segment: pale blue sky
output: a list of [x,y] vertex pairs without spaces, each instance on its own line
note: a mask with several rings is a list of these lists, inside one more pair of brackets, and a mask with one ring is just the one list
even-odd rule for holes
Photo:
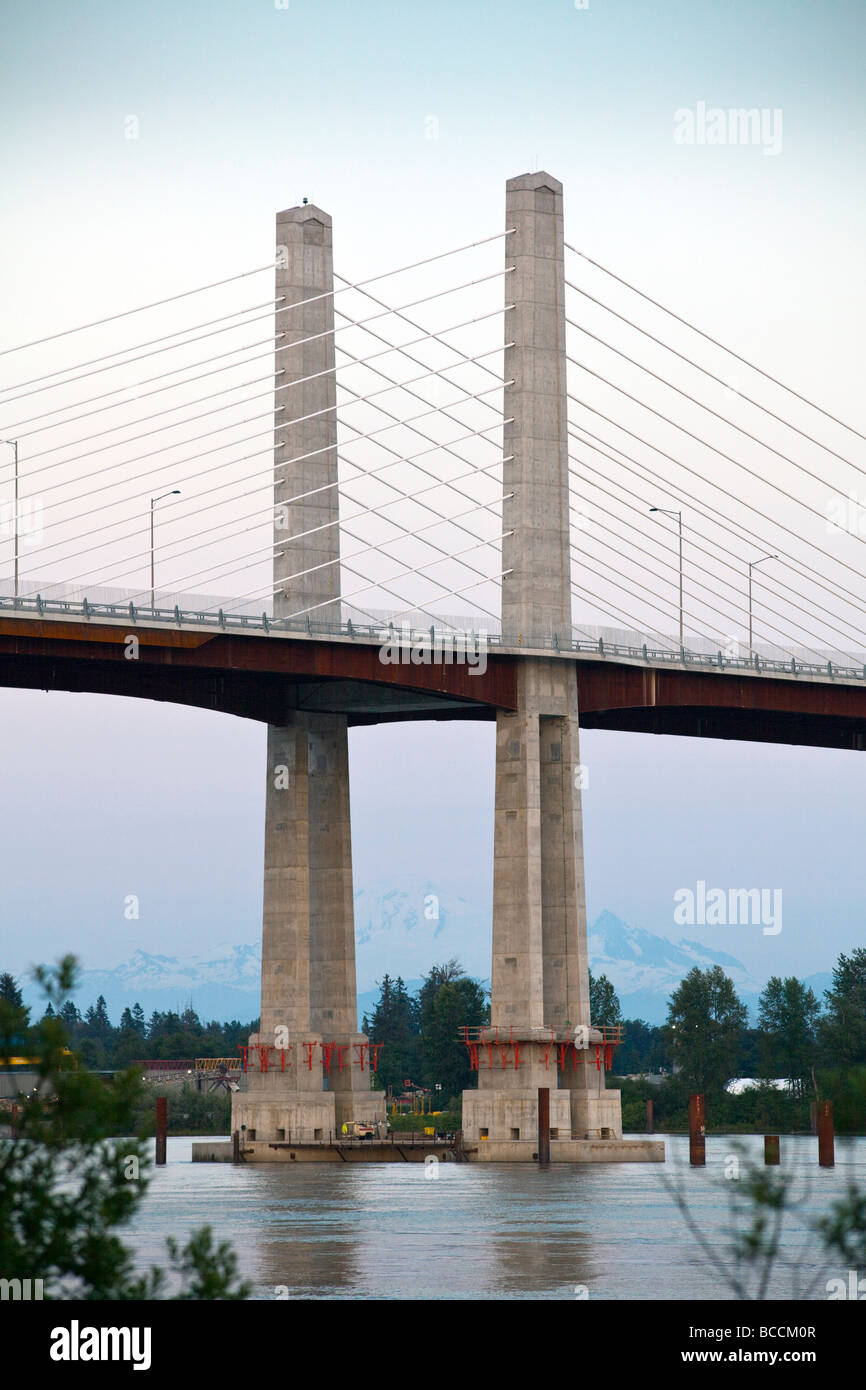
[[[862,428],[864,84],[866,12],[860,3],[628,3],[594,0],[582,11],[566,0],[520,3],[265,3],[29,3],[7,0],[2,21],[3,233],[0,275],[5,344],[14,344],[269,260],[274,211],[308,196],[333,213],[337,266],[362,275],[500,230],[505,178],[540,165],[564,181],[570,239]],[[155,705],[0,690],[3,965],[19,968],[73,946],[93,965],[126,958],[136,946],[173,953],[206,949],[208,941],[253,939],[260,927],[262,729],[237,720]],[[836,952],[863,943],[862,760],[856,754],[587,733],[586,849],[590,913],[609,908],[629,921],[674,936],[673,891],[696,882],[783,888],[786,926],[778,939],[744,927],[717,931],[712,943],[742,958],[757,975],[828,968]],[[492,732],[484,726],[421,726],[360,731],[352,736],[357,881],[385,877],[392,863],[459,892],[490,879]],[[784,149],[682,147],[673,142],[674,111],[698,104],[782,108]],[[117,904],[132,891],[150,905],[133,938]],[[123,138],[130,115],[141,123],[137,141]]]

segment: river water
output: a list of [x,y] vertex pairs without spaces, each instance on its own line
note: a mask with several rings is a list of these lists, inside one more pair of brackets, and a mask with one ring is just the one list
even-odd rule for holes
[[[666,1164],[554,1165],[544,1172],[531,1165],[441,1163],[431,1171],[422,1165],[268,1165],[192,1164],[190,1138],[169,1138],[167,1167],[154,1171],[150,1187],[127,1235],[140,1267],[164,1262],[166,1234],[181,1238],[205,1223],[235,1246],[243,1276],[252,1282],[254,1298],[469,1299],[735,1299],[678,1210],[670,1189],[679,1190],[715,1254],[725,1256],[736,1221],[730,1206],[744,1191],[734,1173],[743,1153],[758,1161],[764,1149],[761,1137],[708,1137],[706,1169],[689,1169],[687,1137],[665,1136]],[[817,1167],[817,1138],[782,1136],[782,1164],[792,1172],[798,1208],[783,1230],[782,1253],[768,1292],[776,1298],[827,1298],[826,1279],[849,1277],[838,1258],[828,1260],[809,1226],[854,1180],[866,1188],[866,1138],[837,1139],[835,1169]]]

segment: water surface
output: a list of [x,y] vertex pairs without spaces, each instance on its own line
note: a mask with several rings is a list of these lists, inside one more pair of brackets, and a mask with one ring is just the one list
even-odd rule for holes
[[[762,1137],[708,1137],[706,1169],[689,1169],[687,1137],[665,1135],[666,1164],[555,1165],[543,1172],[534,1165],[439,1163],[436,1179],[426,1178],[424,1165],[268,1165],[192,1164],[189,1138],[168,1138],[168,1166],[156,1171],[128,1237],[142,1266],[164,1261],[166,1234],[182,1238],[204,1223],[232,1242],[256,1298],[471,1299],[573,1299],[585,1290],[589,1299],[729,1299],[735,1297],[691,1234],[667,1187],[675,1183],[713,1248],[723,1255],[730,1241],[733,1156],[739,1143],[754,1160],[763,1155]],[[866,1188],[866,1138],[836,1139],[836,1168],[819,1169],[816,1138],[782,1137],[783,1166],[792,1168],[800,1207],[783,1234],[784,1267],[778,1267],[770,1291],[775,1298],[802,1298],[811,1279],[819,1278],[811,1297],[826,1298],[826,1278],[848,1275],[835,1259],[828,1262],[807,1224],[844,1193],[850,1178]]]

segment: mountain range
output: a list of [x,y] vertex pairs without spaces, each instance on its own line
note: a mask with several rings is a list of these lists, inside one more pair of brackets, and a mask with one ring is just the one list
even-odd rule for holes
[[[457,958],[468,973],[486,981],[490,970],[490,912],[460,896],[438,894],[430,881],[397,877],[359,889],[355,896],[359,1019],[372,1009],[378,996],[377,982],[386,974],[402,977],[412,993],[432,964]],[[172,956],[136,949],[128,960],[111,968],[84,968],[75,998],[82,1009],[103,995],[114,1023],[124,1008],[139,1002],[148,1018],[153,1010],[181,1010],[191,1004],[202,1019],[251,1021],[259,1012],[261,953],[259,942],[248,944],[221,943],[206,953]],[[606,974],[617,990],[624,1016],[659,1023],[665,1020],[667,999],[690,968],[722,965],[754,1017],[762,985],[737,958],[686,938],[677,943],[640,927],[632,926],[604,910],[589,928],[589,964],[595,975]],[[819,997],[832,981],[828,972],[807,979]],[[23,986],[27,1003],[38,1004],[37,992],[30,984]]]

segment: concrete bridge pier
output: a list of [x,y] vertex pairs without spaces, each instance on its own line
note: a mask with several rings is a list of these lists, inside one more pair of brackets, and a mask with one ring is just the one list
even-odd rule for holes
[[[306,1143],[327,1137],[346,1121],[384,1119],[384,1095],[371,1091],[367,1041],[357,1029],[347,717],[291,710],[281,724],[268,727],[263,925],[261,1026],[250,1053],[248,1073],[233,1102],[232,1130],[245,1126],[260,1140]],[[331,216],[313,205],[302,205],[276,215],[276,289],[274,547],[275,618],[308,610],[312,624],[340,623],[339,518]]]
[[[622,1138],[619,1091],[606,1091],[594,1048],[584,1053],[555,1045],[573,1039],[575,1025],[590,1026],[583,854],[578,696],[575,663],[554,658],[523,658],[518,675],[518,710],[497,715],[494,871],[491,1046],[479,1046],[479,1090],[464,1092],[464,1140],[500,1157],[508,1156],[508,1145],[537,1141],[537,1088],[550,1088],[550,1126],[553,1139]],[[504,561],[502,629],[512,643],[538,647],[556,635],[571,642],[571,567],[568,466],[562,185],[545,172],[510,179],[506,189],[506,265],[515,267],[506,279],[506,338],[514,344],[506,351],[505,376],[514,382],[505,388],[504,492],[515,494],[503,507]]]

